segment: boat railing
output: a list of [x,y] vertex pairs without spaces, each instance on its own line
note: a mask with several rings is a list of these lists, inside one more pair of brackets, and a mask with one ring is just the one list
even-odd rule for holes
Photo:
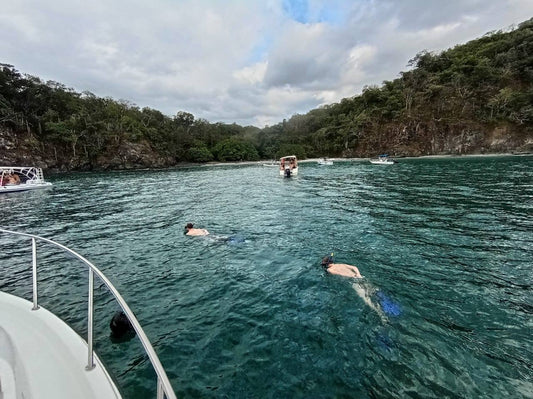
[[22,177],[23,177],[24,181],[33,182],[37,182],[39,183],[44,181],[44,176],[42,168],[34,167],[20,167],[4,166],[0,166],[0,178],[3,179],[7,175],[15,173]]
[[94,305],[93,301],[94,287],[94,277],[95,275],[103,282],[114,297],[132,325],[156,373],[158,379],[157,384],[157,399],[175,399],[176,397],[165,371],[157,355],[143,329],[124,299],[110,281],[100,270],[84,257],[65,246],[49,239],[35,235],[7,230],[0,228],[0,232],[30,238],[31,240],[32,262],[33,296],[33,306],[32,310],[38,310],[37,259],[37,241],[42,241],[57,247],[78,259],[87,266],[89,271],[88,280],[88,312],[87,333],[88,355],[86,369],[91,371],[95,366],[94,360],[93,339],[93,323]]
[[35,168],[35,174],[37,178],[37,180],[42,181],[44,180],[44,176],[43,173],[42,168]]

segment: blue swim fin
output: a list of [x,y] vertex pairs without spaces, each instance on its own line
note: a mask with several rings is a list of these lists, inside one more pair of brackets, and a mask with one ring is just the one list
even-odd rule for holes
[[378,291],[376,294],[379,303],[384,313],[390,316],[398,316],[402,313],[401,306],[395,301],[387,295],[382,291]]

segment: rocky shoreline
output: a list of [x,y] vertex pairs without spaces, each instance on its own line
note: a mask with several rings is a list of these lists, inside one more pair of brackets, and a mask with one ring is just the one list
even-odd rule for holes
[[[133,142],[124,141],[119,145],[94,158],[89,159],[84,153],[71,155],[38,141],[34,135],[26,133],[15,133],[7,129],[0,129],[0,164],[18,166],[36,166],[52,172],[125,170],[160,169],[199,166],[224,166],[268,163],[269,160],[256,161],[195,163],[180,161],[172,157],[162,155],[153,149],[149,142],[145,141]],[[476,148],[471,148],[468,153],[431,154],[419,155],[397,154],[392,147],[389,153],[393,159],[433,158],[479,156],[528,155],[533,154],[533,138],[524,137],[518,141],[509,139],[503,143],[499,141],[492,142],[488,148],[501,149],[492,153],[476,153]],[[332,157],[332,161],[364,161],[377,155],[370,157]],[[298,162],[317,162],[319,158],[311,158],[309,159],[302,159]]]

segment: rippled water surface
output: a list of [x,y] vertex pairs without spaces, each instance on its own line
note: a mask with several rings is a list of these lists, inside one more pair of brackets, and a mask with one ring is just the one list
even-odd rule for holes
[[[55,186],[51,191],[1,195],[2,227],[49,237],[75,250],[101,268],[127,300],[153,344],[179,397],[283,398],[340,397],[533,398],[533,290],[533,157],[471,157],[444,159],[406,159],[392,166],[372,165],[367,162],[339,162],[323,168],[313,163],[301,163],[299,177],[287,179],[277,176],[277,169],[256,165],[183,168],[177,170],[71,174],[48,176]],[[155,397],[155,376],[136,339],[124,342],[110,341],[108,323],[117,306],[103,287],[96,284],[95,347],[123,388],[125,397]],[[46,247],[39,248],[40,303],[67,319],[82,335],[86,335],[86,272],[80,264]],[[28,241],[1,236],[0,289],[31,299],[30,250]],[[319,264],[321,257],[333,251],[337,262],[357,265],[365,277],[363,283],[325,274]],[[187,237],[182,232],[187,221],[211,231],[210,237]],[[377,299],[384,293],[397,311],[383,315],[386,304]],[[359,287],[367,292],[374,310],[354,290]],[[245,242],[230,242],[226,237],[237,237]]]

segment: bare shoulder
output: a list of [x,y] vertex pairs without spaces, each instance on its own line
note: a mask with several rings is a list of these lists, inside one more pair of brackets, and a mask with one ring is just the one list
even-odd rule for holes
[[346,264],[342,264],[338,263],[340,264],[332,264],[329,266],[334,267],[341,269],[350,269],[355,271],[359,271],[357,267],[353,265]]
[[349,277],[361,277],[360,273],[357,267],[352,265],[344,264],[330,264],[328,268],[328,272],[332,274],[336,274]]
[[209,232],[205,229],[190,229],[187,233],[187,235],[194,236],[202,236],[209,235]]

